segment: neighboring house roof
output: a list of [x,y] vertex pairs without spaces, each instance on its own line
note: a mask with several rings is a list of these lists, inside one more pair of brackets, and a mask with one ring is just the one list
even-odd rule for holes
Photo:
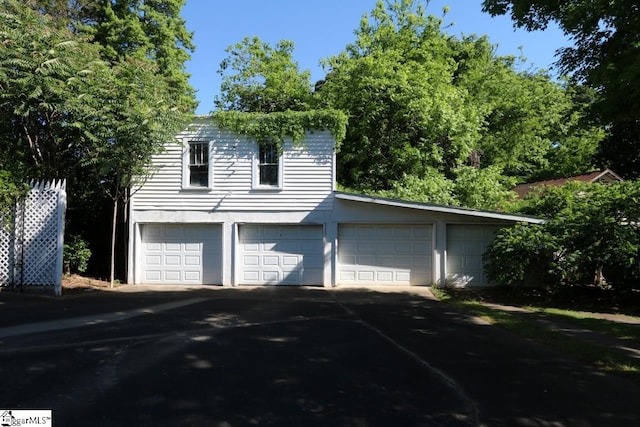
[[568,182],[572,182],[576,181],[590,183],[598,182],[602,183],[621,182],[625,180],[609,169],[606,169],[602,171],[596,171],[589,173],[570,177],[519,184],[515,186],[512,190],[518,194],[519,198],[523,198],[536,187],[545,186],[554,186],[556,187],[561,186]]
[[478,210],[466,208],[415,202],[394,199],[390,199],[350,193],[334,192],[334,196],[338,199],[377,204],[398,207],[422,210],[426,211],[455,214],[476,217],[480,218],[502,220],[540,224],[544,222],[544,220],[536,217],[514,214]]

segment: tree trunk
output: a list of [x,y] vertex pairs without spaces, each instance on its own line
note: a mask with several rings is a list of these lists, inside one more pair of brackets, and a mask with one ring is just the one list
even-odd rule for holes
[[116,198],[114,199],[113,214],[112,223],[111,246],[110,274],[110,286],[112,289],[114,285],[115,275],[115,249],[116,237],[117,215],[118,199]]

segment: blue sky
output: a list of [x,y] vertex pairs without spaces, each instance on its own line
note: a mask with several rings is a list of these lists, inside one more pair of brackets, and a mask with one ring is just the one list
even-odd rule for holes
[[[374,8],[376,0],[187,0],[182,12],[188,30],[193,32],[196,49],[187,65],[187,70],[191,75],[190,83],[197,91],[197,97],[200,103],[196,113],[205,115],[214,109],[213,100],[220,87],[219,64],[227,55],[224,49],[248,36],[257,36],[273,45],[282,39],[291,40],[295,43],[294,58],[302,70],[311,70],[312,83],[324,77],[324,72],[319,64],[320,60],[339,53],[355,38],[354,33],[363,14],[367,14]],[[556,28],[530,33],[523,30],[515,30],[509,18],[505,16],[493,18],[481,11],[481,0],[431,0],[427,9],[428,14],[442,16],[443,7],[448,5],[449,11],[444,18],[447,32],[454,35],[488,35],[491,43],[497,46],[497,53],[501,55],[520,55],[520,48],[527,59],[527,66],[551,70],[556,49],[568,45],[567,38]]]

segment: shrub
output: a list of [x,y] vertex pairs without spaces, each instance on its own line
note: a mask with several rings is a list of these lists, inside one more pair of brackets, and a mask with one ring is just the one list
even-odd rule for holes
[[640,182],[626,182],[607,185],[576,183],[571,183],[562,187],[548,187],[526,202],[523,212],[549,218],[544,225],[518,225],[501,233],[488,250],[485,263],[487,277],[499,284],[513,286],[522,285],[529,279],[556,284],[594,284],[619,288],[637,285],[640,275]]
[[485,273],[490,281],[498,285],[516,287],[525,285],[534,285],[538,286],[547,285],[557,280],[560,273],[556,261],[556,255],[559,251],[558,239],[546,231],[544,225],[526,224],[518,224],[513,227],[503,229],[499,231],[494,241],[488,248],[484,255]]
[[72,271],[81,272],[81,273],[85,272],[88,266],[88,262],[91,256],[91,252],[86,241],[77,235],[71,235],[68,239],[68,243],[64,243],[64,259],[65,271],[68,273]]

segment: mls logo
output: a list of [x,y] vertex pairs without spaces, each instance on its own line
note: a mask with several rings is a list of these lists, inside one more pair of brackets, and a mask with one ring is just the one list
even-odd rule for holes
[[9,427],[12,425],[12,421],[16,419],[12,415],[11,411],[8,410],[1,413],[0,418],[0,425],[4,427],[6,426]]
[[0,409],[0,427],[26,426],[29,425],[52,426],[52,410],[4,410]]

